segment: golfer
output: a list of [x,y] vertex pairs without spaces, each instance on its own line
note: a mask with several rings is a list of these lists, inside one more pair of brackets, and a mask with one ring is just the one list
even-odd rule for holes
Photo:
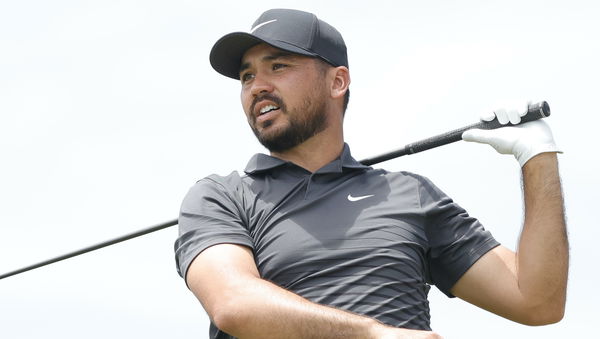
[[[236,171],[227,176],[211,175],[197,182],[184,199],[179,218],[179,237],[175,244],[178,271],[207,312],[211,322],[209,338],[442,338],[431,330],[427,294],[432,284],[450,297],[456,297],[508,319],[530,325],[552,324],[563,318],[568,268],[568,246],[555,144],[550,129],[542,120],[489,131],[469,130],[462,139],[490,144],[500,153],[513,154],[522,167],[525,212],[524,224],[516,253],[499,244],[486,229],[428,179],[410,172],[391,172],[362,165],[352,157],[349,145],[344,142],[343,121],[349,98],[350,75],[345,43],[339,31],[309,12],[274,8],[260,15],[249,32],[229,33],[216,42],[209,57],[214,70],[240,82],[242,107],[252,131],[270,153],[252,156],[241,176]],[[518,123],[523,112],[498,110],[488,118]]]

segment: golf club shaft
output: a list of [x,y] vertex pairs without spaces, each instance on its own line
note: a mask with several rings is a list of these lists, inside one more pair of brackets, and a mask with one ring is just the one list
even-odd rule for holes
[[25,267],[0,275],[0,280],[5,278],[25,272],[44,266],[83,254],[105,247],[128,240],[166,228],[176,225],[179,221],[176,219],[156,225],[134,232],[109,240],[90,246],[56,257],[34,264]]

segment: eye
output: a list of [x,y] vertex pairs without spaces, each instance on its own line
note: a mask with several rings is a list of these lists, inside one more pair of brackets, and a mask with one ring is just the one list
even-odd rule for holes
[[275,70],[276,70],[287,67],[287,65],[278,63],[276,63],[272,65],[272,69]]
[[249,72],[245,72],[247,73],[243,73],[240,77],[241,82],[244,83],[254,78],[254,74],[253,74]]

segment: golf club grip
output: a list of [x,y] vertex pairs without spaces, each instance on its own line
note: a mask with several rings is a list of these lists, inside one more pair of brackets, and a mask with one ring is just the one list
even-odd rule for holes
[[[500,124],[497,119],[493,120],[488,122],[484,121],[480,122],[444,133],[433,137],[412,143],[405,146],[407,154],[412,154],[461,140],[463,132],[470,129],[495,129],[508,126],[515,126],[510,122],[504,125]],[[529,104],[527,113],[523,116],[521,118],[520,124],[540,119],[550,115],[550,109],[548,103],[545,101],[534,104]]]

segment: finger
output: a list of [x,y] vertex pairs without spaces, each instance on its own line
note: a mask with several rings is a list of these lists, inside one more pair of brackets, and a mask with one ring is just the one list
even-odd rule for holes
[[521,116],[518,110],[514,109],[506,112],[509,120],[511,124],[515,125],[519,124],[521,120]]
[[519,115],[522,117],[526,115],[528,113],[529,107],[531,103],[531,101],[529,102],[527,102],[525,109],[519,111]]
[[465,131],[462,136],[463,140],[467,141],[480,143],[489,145],[495,149],[499,153],[504,154],[508,154],[512,153],[512,149],[514,144],[514,137],[509,136],[505,135],[512,133],[511,127],[503,127],[503,128],[487,130],[477,129],[473,129]]
[[483,130],[479,129],[472,129],[465,131],[462,135],[462,139],[465,141],[469,142],[488,143],[490,142],[490,135]]
[[493,112],[488,112],[490,113],[485,113],[479,118],[483,121],[488,122],[494,120],[496,118],[496,114]]
[[509,120],[508,114],[506,110],[502,108],[503,109],[498,109],[494,112],[500,124],[504,125],[508,123],[510,119]]

